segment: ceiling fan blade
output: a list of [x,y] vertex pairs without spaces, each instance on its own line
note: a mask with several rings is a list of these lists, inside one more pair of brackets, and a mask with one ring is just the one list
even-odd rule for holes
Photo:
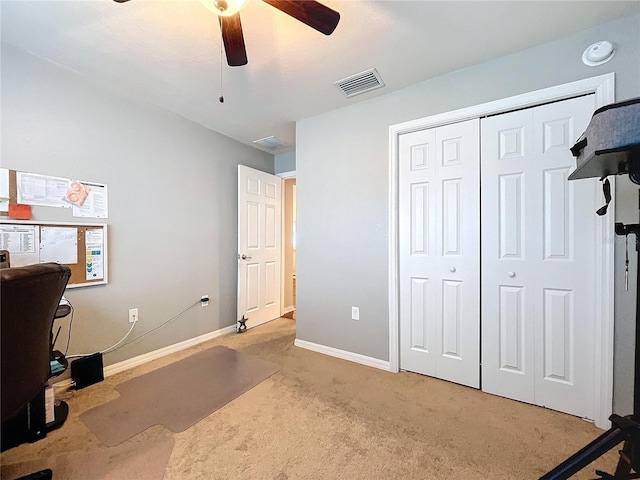
[[263,1],[326,35],[330,35],[336,28],[340,19],[340,14],[328,7],[314,0],[263,0]]
[[246,65],[248,61],[247,58],[243,34],[240,17],[238,13],[231,16],[219,16],[219,18],[228,66],[239,66]]

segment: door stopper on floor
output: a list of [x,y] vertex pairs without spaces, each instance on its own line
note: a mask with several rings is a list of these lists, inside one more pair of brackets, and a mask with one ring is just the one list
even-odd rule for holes
[[246,331],[247,329],[246,323],[249,319],[247,318],[243,315],[241,319],[237,321],[237,333],[242,333]]

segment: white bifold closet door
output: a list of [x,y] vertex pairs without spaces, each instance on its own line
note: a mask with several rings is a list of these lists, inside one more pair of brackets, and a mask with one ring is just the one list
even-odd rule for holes
[[594,384],[595,262],[595,253],[601,239],[596,238],[596,210],[602,203],[598,180],[566,181],[576,162],[569,149],[587,126],[595,107],[593,94],[577,98],[486,118],[481,121],[482,297],[482,387],[484,391],[592,419],[593,415]]
[[401,135],[399,141],[399,264],[400,286],[400,368],[479,388],[480,311],[479,272],[479,119],[455,124]]

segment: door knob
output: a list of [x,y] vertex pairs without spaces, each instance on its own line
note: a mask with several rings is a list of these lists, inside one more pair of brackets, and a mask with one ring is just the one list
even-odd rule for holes
[[508,276],[512,278],[516,276],[516,273],[511,271],[512,272],[508,272]]
[[449,270],[453,273],[456,272],[456,268],[452,266]]
[[247,256],[244,254],[243,253],[241,257],[243,260],[250,259],[253,257]]

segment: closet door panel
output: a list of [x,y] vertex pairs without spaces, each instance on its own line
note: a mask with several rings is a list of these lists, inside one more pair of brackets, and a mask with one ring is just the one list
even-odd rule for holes
[[400,368],[479,388],[479,380],[479,119],[402,135],[399,142],[399,213],[400,295]]
[[482,119],[481,185],[482,235],[482,367],[483,391],[593,419],[595,294],[596,216],[598,193],[597,182],[590,180],[568,182],[567,177],[576,165],[569,149],[587,125],[594,109],[593,95],[578,98]]
[[528,266],[529,255],[531,251],[531,236],[535,228],[527,214],[534,199],[528,163],[534,154],[533,133],[533,111],[529,109],[491,117],[482,120],[481,180],[482,242],[482,375],[483,391],[534,404],[534,305],[531,295],[531,283],[533,275]]

